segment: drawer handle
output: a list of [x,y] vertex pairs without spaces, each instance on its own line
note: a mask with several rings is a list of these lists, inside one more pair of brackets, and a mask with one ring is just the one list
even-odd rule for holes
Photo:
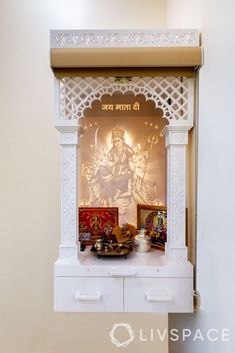
[[97,301],[101,300],[102,296],[102,293],[101,292],[89,294],[82,293],[80,292],[76,292],[75,295],[75,300],[80,301]]
[[158,302],[172,302],[174,299],[175,298],[171,295],[159,295],[148,293],[146,293],[146,297],[147,301]]
[[124,271],[126,270],[111,270],[110,273],[111,276],[114,277],[132,277],[136,276],[137,272],[134,270]]

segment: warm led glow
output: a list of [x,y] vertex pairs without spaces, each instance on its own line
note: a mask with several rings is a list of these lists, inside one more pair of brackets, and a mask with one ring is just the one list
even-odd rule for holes
[[133,144],[133,139],[130,134],[129,135],[126,131],[125,134],[125,141],[128,145],[132,146]]
[[[126,144],[130,145],[129,146],[133,147],[133,139],[131,135],[125,131],[124,139]],[[110,150],[111,146],[112,148],[112,132],[111,132],[107,134],[106,139],[106,144]]]
[[159,200],[158,200],[156,204],[158,206],[163,206],[163,202]]
[[111,139],[112,134],[110,132],[108,135],[107,133],[106,140],[106,145],[110,151],[111,147],[112,149],[112,137]]
[[[146,115],[144,120],[136,119],[131,121],[124,117],[117,118],[111,117],[92,117],[88,117],[83,120],[84,135],[80,146],[81,156],[80,163],[82,175],[80,197],[80,205],[94,207],[119,207],[119,224],[127,223],[136,224],[136,204],[156,205],[160,206],[165,204],[165,184],[164,175],[165,167],[164,154],[165,150],[164,143],[159,138],[159,134],[164,126],[164,122],[158,118]],[[120,141],[116,140],[120,136]]]

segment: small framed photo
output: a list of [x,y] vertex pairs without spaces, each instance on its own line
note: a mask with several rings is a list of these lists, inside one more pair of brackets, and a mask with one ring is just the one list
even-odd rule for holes
[[152,243],[152,247],[162,250],[165,250],[165,244],[167,240],[167,208],[163,206],[141,205],[137,205],[137,227],[138,229],[142,228],[146,228],[147,233],[151,238]]
[[78,212],[79,237],[79,240],[87,245],[92,244],[96,241],[95,240],[105,235],[113,234],[113,230],[118,224],[118,207],[79,207]]

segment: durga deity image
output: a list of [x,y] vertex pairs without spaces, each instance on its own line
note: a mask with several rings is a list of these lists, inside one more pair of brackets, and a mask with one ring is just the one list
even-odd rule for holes
[[157,198],[156,188],[153,184],[152,197],[149,197],[144,177],[153,143],[157,143],[157,138],[156,134],[151,136],[148,140],[148,148],[141,152],[137,147],[133,149],[125,140],[125,131],[121,126],[117,126],[112,130],[111,137],[112,148],[106,153],[101,153],[93,144],[92,149],[92,162],[87,162],[82,164],[82,173],[86,180],[89,186],[90,198],[88,202],[89,206],[98,205],[103,207],[112,206],[117,206],[121,215],[126,213],[127,208],[133,201],[140,204],[156,204]]

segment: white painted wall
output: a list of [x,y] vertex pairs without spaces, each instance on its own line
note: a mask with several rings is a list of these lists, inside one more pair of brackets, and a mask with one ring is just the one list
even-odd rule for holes
[[198,187],[198,234],[197,247],[198,269],[197,280],[202,299],[202,306],[199,313],[191,315],[171,315],[171,327],[182,328],[191,328],[194,332],[198,327],[204,333],[211,328],[227,328],[231,330],[230,336],[233,341],[227,342],[211,342],[206,339],[204,342],[189,340],[185,343],[180,342],[171,345],[170,353],[196,353],[201,352],[212,353],[231,353],[235,351],[235,322],[234,318],[235,306],[235,283],[234,278],[235,260],[234,251],[235,247],[234,226],[235,194],[234,190],[235,171],[234,142],[235,120],[233,106],[235,98],[235,72],[234,68],[235,58],[235,28],[234,24],[235,2],[231,0],[168,0],[167,9],[167,25],[173,28],[180,27],[199,28],[202,33],[202,40],[205,52],[205,63],[200,72],[199,111],[199,164]]
[[[114,322],[128,321],[134,329],[144,326],[146,330],[156,326],[158,319],[156,315],[69,314],[53,313],[53,263],[57,259],[60,236],[60,195],[59,176],[60,171],[59,156],[58,133],[53,126],[54,119],[53,104],[53,75],[49,67],[49,29],[96,28],[149,28],[162,27],[165,23],[165,0],[147,0],[143,1],[127,0],[39,0],[0,0],[0,7],[0,166],[1,170],[0,179],[1,210],[0,215],[0,353],[41,353],[116,352],[117,348],[111,344],[108,334]],[[125,352],[141,352],[143,345],[136,339]],[[146,351],[155,353],[155,343],[147,342],[144,346]],[[167,342],[158,345],[159,353],[163,353],[167,350]],[[167,325],[167,317],[162,315],[160,325]]]

